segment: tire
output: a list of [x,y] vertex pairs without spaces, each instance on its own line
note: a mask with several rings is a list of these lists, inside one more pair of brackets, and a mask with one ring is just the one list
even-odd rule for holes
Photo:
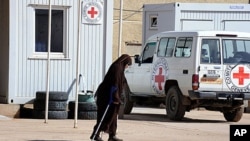
[[182,103],[181,98],[181,93],[177,86],[172,86],[168,91],[166,97],[166,109],[167,115],[171,120],[175,120],[177,121],[182,120],[185,114],[186,108]]
[[[79,111],[77,115],[78,117],[78,119],[89,119],[89,120],[93,119],[97,119],[97,111]],[[72,111],[69,111],[68,114],[68,118],[70,119],[74,119],[75,114],[74,113],[76,112]]]
[[78,118],[81,119],[89,119],[87,120],[97,119],[97,111],[82,111],[78,112]]
[[[96,103],[92,102],[78,102],[78,111],[97,111],[97,107]],[[68,107],[70,111],[74,111],[75,107],[75,101],[70,101]]]
[[242,106],[232,111],[228,112],[223,112],[224,117],[227,121],[232,122],[236,122],[240,121],[240,120],[242,117],[244,111],[244,107]]
[[134,102],[130,100],[130,96],[128,95],[130,95],[130,91],[128,86],[129,85],[125,84],[122,95],[123,95],[124,99],[124,114],[130,114],[133,108]]
[[[67,101],[47,101],[49,102],[48,105],[48,110],[51,111],[65,111],[67,108]],[[46,104],[45,100],[34,100],[34,109],[37,110],[43,111],[45,110],[45,106]]]
[[[49,101],[67,101],[68,99],[68,93],[65,92],[51,91],[49,93]],[[40,91],[36,92],[36,99],[39,100],[45,100],[46,98],[46,92],[44,91]]]
[[[67,119],[68,117],[68,112],[66,111],[48,111],[48,119]],[[46,118],[45,117],[45,111],[35,110],[33,110],[33,118],[40,119]]]

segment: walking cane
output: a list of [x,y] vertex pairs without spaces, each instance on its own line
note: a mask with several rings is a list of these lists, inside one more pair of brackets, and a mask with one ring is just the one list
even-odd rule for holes
[[110,95],[109,102],[104,113],[98,126],[96,130],[94,135],[91,140],[94,141],[95,138],[97,133],[98,133],[100,127],[105,117],[110,105],[113,101],[112,99],[112,95],[117,89],[117,87],[113,86],[112,86],[110,91]]

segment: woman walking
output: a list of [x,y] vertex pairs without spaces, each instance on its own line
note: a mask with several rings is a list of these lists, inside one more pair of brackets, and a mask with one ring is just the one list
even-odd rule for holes
[[119,112],[120,104],[122,103],[121,98],[121,94],[123,90],[123,86],[126,81],[125,74],[124,76],[124,71],[130,64],[131,66],[132,61],[130,56],[126,54],[122,54],[117,60],[112,63],[110,67],[103,80],[98,87],[95,95],[97,99],[96,101],[97,107],[97,121],[95,126],[94,127],[92,135],[91,134],[90,139],[97,141],[103,141],[101,137],[100,138],[100,133],[101,131],[105,132],[109,134],[109,138],[108,141],[122,141],[122,139],[117,138],[116,134],[117,128],[117,117]]

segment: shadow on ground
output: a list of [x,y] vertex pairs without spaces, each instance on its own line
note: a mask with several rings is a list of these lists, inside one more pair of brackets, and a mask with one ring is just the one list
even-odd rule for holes
[[71,141],[69,140],[27,140],[30,141]]
[[[145,113],[139,113],[133,112],[130,114],[125,114],[123,119],[120,120],[133,120],[144,121],[148,121],[165,122],[179,122],[184,123],[182,122],[187,123],[219,123],[228,122],[224,120],[216,120],[212,119],[214,120],[204,119],[198,119],[186,117],[184,115],[184,118],[180,121],[178,121],[170,120],[166,114],[161,114]],[[160,108],[163,110],[165,109]]]

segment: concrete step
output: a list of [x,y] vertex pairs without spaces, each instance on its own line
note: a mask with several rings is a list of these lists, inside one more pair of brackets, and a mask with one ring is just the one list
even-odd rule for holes
[[1,115],[12,118],[19,118],[20,116],[20,105],[18,104],[0,104],[0,115]]
[[33,104],[27,104],[23,105],[17,104],[0,104],[0,115],[12,118],[30,118],[32,116]]

